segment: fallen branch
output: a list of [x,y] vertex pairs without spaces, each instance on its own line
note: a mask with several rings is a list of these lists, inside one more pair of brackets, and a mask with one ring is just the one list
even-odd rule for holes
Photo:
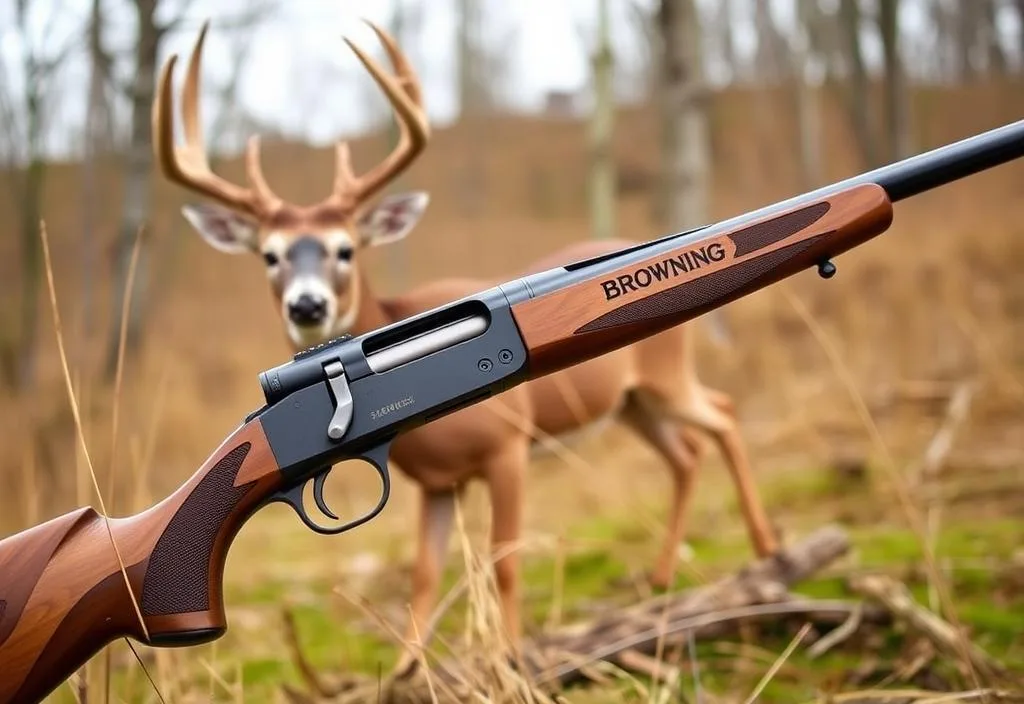
[[[719,581],[681,593],[662,595],[628,608],[617,610],[596,620],[563,628],[537,639],[536,644],[541,650],[551,648],[577,653],[589,653],[618,642],[629,642],[628,647],[652,655],[660,634],[679,632],[681,628],[661,628],[665,624],[679,624],[702,614],[714,614],[759,604],[785,604],[795,609],[789,613],[803,613],[810,609],[809,603],[792,606],[788,588],[817,572],[847,552],[849,543],[846,533],[836,526],[826,526],[769,558],[758,561]],[[849,605],[829,602],[824,609],[844,611],[844,617],[849,613]],[[707,628],[722,620],[712,618],[702,625]],[[699,635],[708,636],[707,630]],[[690,624],[684,628],[697,628]]]
[[938,650],[958,659],[963,645],[970,659],[970,663],[986,682],[990,683],[1010,681],[1010,675],[1004,666],[975,644],[968,641],[961,643],[962,638],[951,625],[933,612],[918,604],[906,586],[890,577],[882,575],[868,575],[851,580],[851,589],[885,606],[894,616],[930,640]]
[[[656,659],[657,645],[660,639],[664,652],[698,638],[714,637],[736,630],[742,622],[799,615],[802,621],[834,627],[847,622],[861,604],[839,600],[817,600],[790,593],[790,587],[820,571],[849,550],[847,533],[835,526],[825,526],[786,548],[773,557],[762,559],[717,582],[678,593],[665,594],[590,621],[558,629],[524,644],[522,663],[516,668],[520,673],[519,691],[540,687],[543,692],[555,692],[573,682],[584,680],[605,680],[616,670],[647,676],[673,677],[679,669]],[[418,704],[435,701],[474,701],[496,666],[484,652],[473,652],[468,655],[431,663],[430,676],[443,687],[434,701],[420,666],[408,681],[391,680],[383,693],[385,701]],[[302,674],[313,691],[331,690],[316,676]],[[355,689],[349,689],[332,697],[331,702],[355,701]],[[365,696],[372,690],[365,681],[357,688]],[[543,699],[539,693],[529,695],[534,702]],[[878,614],[866,609],[864,619]]]

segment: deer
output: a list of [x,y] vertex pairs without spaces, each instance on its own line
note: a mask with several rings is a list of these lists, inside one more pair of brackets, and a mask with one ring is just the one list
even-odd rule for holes
[[[518,542],[521,532],[526,469],[541,436],[560,438],[611,418],[622,422],[663,459],[673,481],[666,528],[649,581],[654,588],[670,588],[707,438],[711,439],[725,458],[749,537],[758,558],[776,554],[779,542],[761,504],[730,395],[704,386],[696,375],[692,328],[684,325],[578,365],[520,385],[471,408],[453,412],[401,436],[392,446],[389,461],[419,488],[418,538],[412,579],[406,642],[424,644],[430,639],[430,615],[436,603],[458,498],[471,480],[484,481],[490,505],[490,549],[506,644],[518,650],[522,636],[519,608],[519,559],[515,550],[502,549]],[[289,343],[296,352],[341,335],[369,332],[500,283],[471,278],[438,279],[391,298],[378,297],[360,264],[360,252],[401,240],[415,227],[429,203],[425,190],[375,197],[424,151],[431,133],[418,78],[392,36],[367,20],[389,57],[391,73],[347,37],[343,38],[388,99],[399,123],[399,140],[387,157],[357,177],[345,140],[335,146],[335,176],[330,194],[314,205],[287,204],[272,191],[261,171],[258,134],[247,140],[245,162],[248,186],[238,186],[213,173],[208,164],[198,111],[201,54],[208,25],[202,27],[191,54],[181,94],[184,145],[175,143],[172,76],[177,56],[171,55],[161,70],[153,114],[156,159],[167,180],[207,200],[181,208],[184,216],[208,245],[227,254],[255,254],[263,259],[269,286]],[[575,242],[533,263],[528,271],[538,271],[612,252],[637,243],[623,239]],[[395,667],[397,672],[416,663],[408,648]]]

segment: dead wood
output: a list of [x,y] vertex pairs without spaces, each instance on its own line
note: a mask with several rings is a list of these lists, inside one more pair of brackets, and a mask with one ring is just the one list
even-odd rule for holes
[[[475,652],[455,660],[431,662],[429,672],[417,667],[412,675],[386,683],[381,693],[379,683],[352,678],[345,684],[329,684],[304,660],[291,624],[285,623],[291,632],[288,638],[296,665],[313,695],[307,698],[292,690],[287,693],[291,702],[330,702],[383,701],[406,704],[437,701],[468,701],[476,698],[473,693],[493,692],[497,688],[512,695],[507,701],[550,701],[563,686],[582,680],[605,682],[622,677],[622,671],[660,679],[673,674],[674,665],[658,660],[659,654],[684,648],[689,638],[717,637],[737,630],[739,624],[799,616],[801,621],[832,628],[847,622],[860,604],[839,600],[816,600],[790,592],[791,587],[826,567],[849,550],[848,535],[837,526],[826,526],[783,549],[775,556],[757,561],[716,582],[677,593],[668,593],[587,621],[543,634],[525,644],[521,663],[496,663],[491,654]],[[874,619],[879,612],[863,611],[862,619]],[[497,679],[503,680],[501,687],[492,686]]]
[[[841,622],[847,618],[854,605],[843,602],[820,603],[804,599],[794,600],[788,591],[789,587],[819,571],[848,551],[849,543],[846,533],[836,526],[826,526],[769,558],[751,564],[736,573],[716,582],[680,593],[669,593],[623,609],[616,610],[593,621],[569,626],[537,638],[534,645],[540,650],[558,650],[604,658],[626,649],[631,649],[653,656],[661,639],[663,646],[688,636],[685,632],[693,628],[700,637],[719,635],[723,629],[733,628],[737,619],[756,618],[760,616],[819,611],[834,618],[841,613]],[[723,617],[723,613],[758,605],[774,604],[775,609],[740,611]],[[707,618],[694,620],[703,614]]]
[[851,581],[851,587],[857,592],[885,606],[895,618],[905,623],[912,629],[930,640],[936,649],[950,657],[959,660],[964,652],[969,659],[971,666],[985,682],[991,684],[1010,681],[1010,676],[1006,668],[969,639],[967,634],[957,632],[952,625],[933,612],[918,604],[905,585],[885,575],[865,575]]

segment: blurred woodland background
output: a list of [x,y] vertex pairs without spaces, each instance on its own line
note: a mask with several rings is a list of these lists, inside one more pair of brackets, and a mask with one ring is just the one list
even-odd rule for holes
[[[179,213],[190,197],[161,179],[153,162],[150,116],[156,73],[170,53],[187,54],[204,20],[211,20],[201,104],[213,169],[239,183],[243,178],[240,150],[249,134],[263,134],[264,173],[280,196],[305,204],[321,198],[331,186],[334,140],[350,139],[357,171],[389,151],[395,134],[386,102],[341,41],[342,31],[382,57],[360,15],[390,27],[421,76],[435,132],[425,154],[390,190],[425,189],[432,195],[427,214],[407,240],[360,255],[382,296],[437,277],[475,275],[507,279],[561,244],[590,237],[648,239],[743,212],[1024,116],[1024,1],[1007,0],[579,0],[561,5],[473,0],[282,1],[146,0],[8,0],[0,10],[0,415],[7,441],[0,456],[0,532],[14,531],[96,499],[76,432],[57,349],[39,234],[41,218],[48,229],[65,344],[91,458],[110,514],[137,511],[182,482],[262,398],[255,375],[291,356],[258,257],[230,257],[208,248]],[[891,232],[836,261],[839,274],[825,283],[810,271],[696,321],[701,379],[733,395],[768,510],[785,534],[828,520],[863,527],[863,549],[901,570],[921,559],[915,543],[886,538],[908,531],[881,465],[894,462],[957,559],[1017,565],[1024,498],[1024,164],[1010,164],[897,205]],[[526,528],[532,535],[580,535],[607,552],[594,591],[652,554],[656,540],[629,543],[629,535],[657,535],[664,475],[634,437],[615,429],[582,437],[571,457],[544,458],[530,466]],[[330,592],[358,555],[403,565],[412,552],[413,491],[397,473],[394,499],[379,521],[337,539],[312,536],[284,509],[270,508],[245,528],[228,563],[238,640],[261,626],[283,593],[326,619],[314,595]],[[742,526],[717,456],[703,473],[688,537],[697,571],[744,560]],[[284,655],[251,643],[240,659],[248,682],[282,675]],[[128,266],[138,232],[142,243],[130,298],[122,388],[114,384]],[[965,409],[939,467],[924,454],[955,397]],[[1004,656],[1024,660],[1018,617],[1000,630]],[[988,627],[1022,605],[1019,586],[996,600],[1003,616],[978,616]],[[337,664],[335,636],[321,635],[313,647],[316,662]],[[1005,576],[994,571],[979,589],[990,607]],[[332,478],[333,491],[352,496],[374,488]],[[331,610],[337,633],[352,614]]]

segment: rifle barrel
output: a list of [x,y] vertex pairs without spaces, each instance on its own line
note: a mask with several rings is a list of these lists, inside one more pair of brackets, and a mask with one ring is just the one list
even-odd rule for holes
[[879,168],[855,178],[857,183],[876,183],[885,189],[891,201],[895,202],[1015,159],[1024,156],[1024,119]]

